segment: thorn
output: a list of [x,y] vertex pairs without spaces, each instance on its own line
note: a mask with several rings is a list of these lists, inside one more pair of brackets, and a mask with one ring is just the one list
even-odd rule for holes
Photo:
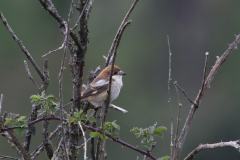
[[217,61],[219,58],[219,56],[216,56]]
[[205,55],[208,56],[209,54],[209,52],[206,52]]
[[237,45],[233,48],[237,50],[238,49],[237,46]]

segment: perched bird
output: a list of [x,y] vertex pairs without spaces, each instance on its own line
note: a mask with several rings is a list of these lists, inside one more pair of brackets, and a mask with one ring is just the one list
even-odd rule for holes
[[[93,105],[97,107],[102,106],[103,103],[106,99],[108,95],[108,92],[111,72],[111,66],[108,66],[92,81],[82,93],[81,97],[81,101],[87,101],[91,103]],[[126,75],[126,73],[120,70],[120,69],[118,66],[114,65],[113,72],[111,87],[110,100],[110,102],[116,99],[118,96],[123,85],[122,78],[123,75]]]

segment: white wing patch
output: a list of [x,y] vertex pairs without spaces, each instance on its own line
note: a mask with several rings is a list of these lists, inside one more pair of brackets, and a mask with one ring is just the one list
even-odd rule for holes
[[103,86],[109,83],[109,81],[107,81],[104,79],[98,81],[94,84],[92,84],[92,87],[98,87]]

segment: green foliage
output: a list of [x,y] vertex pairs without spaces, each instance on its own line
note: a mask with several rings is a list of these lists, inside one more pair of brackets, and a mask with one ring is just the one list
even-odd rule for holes
[[66,122],[70,124],[74,122],[78,123],[76,122],[80,121],[84,121],[87,122],[87,121],[91,122],[91,123],[96,121],[95,117],[94,116],[95,111],[94,109],[90,109],[88,110],[86,116],[84,113],[83,115],[83,110],[78,111],[78,109],[75,113],[74,111],[74,117],[68,118],[70,119]]
[[45,96],[45,91],[43,91],[40,96],[39,94],[37,95],[33,95],[30,97],[31,101],[31,103],[36,103],[36,105],[41,105],[44,107],[40,109],[38,111],[38,116],[40,116],[45,113],[52,115],[54,115],[57,110],[59,109],[59,104],[57,100],[57,98],[50,94],[51,95]]
[[166,130],[166,129],[167,128],[162,126],[157,128],[157,123],[155,124],[154,125],[144,129],[136,127],[135,127],[131,130],[130,131],[135,134],[135,135],[138,139],[140,137],[144,138],[142,139],[140,144],[138,146],[144,147],[149,151],[151,151],[154,146],[155,146],[156,142],[154,140],[154,136],[164,137],[163,136],[161,132],[161,131]]
[[15,114],[9,113],[4,124],[4,126],[8,124],[9,125],[13,128],[16,128],[16,132],[20,135],[24,135],[23,134],[25,130],[26,127],[27,129],[28,125],[28,124],[26,120],[26,116],[21,116],[21,117],[17,114]]
[[167,160],[171,157],[167,156],[164,156],[164,157],[157,159],[160,160]]
[[[114,122],[105,122],[104,131],[109,134],[116,138],[120,138],[119,137],[120,126],[115,123],[117,121],[112,121]],[[99,132],[92,132],[91,131],[90,136],[96,137],[97,136],[101,136],[99,137],[103,138],[103,134]],[[109,137],[105,136],[105,140],[106,139]]]

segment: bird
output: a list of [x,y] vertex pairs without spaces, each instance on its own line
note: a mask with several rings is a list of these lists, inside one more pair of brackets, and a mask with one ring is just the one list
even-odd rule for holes
[[[111,69],[112,65],[108,66],[91,82],[81,94],[81,101],[87,101],[89,102],[96,107],[98,107],[102,106],[108,95],[109,85],[111,73]],[[114,65],[112,77],[111,89],[110,98],[110,102],[116,99],[119,95],[121,89],[123,85],[122,78],[123,75],[126,75],[126,73],[121,70],[118,66]]]

